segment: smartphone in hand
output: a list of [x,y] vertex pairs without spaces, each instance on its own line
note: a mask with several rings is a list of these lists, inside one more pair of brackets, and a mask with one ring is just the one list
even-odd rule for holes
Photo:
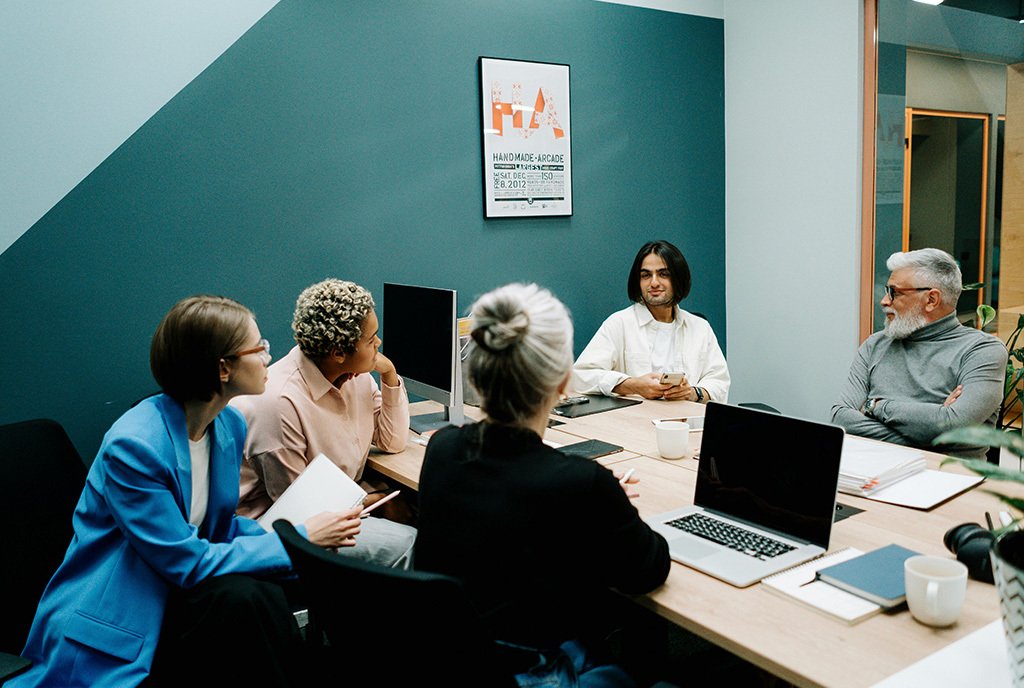
[[662,384],[679,385],[684,380],[686,376],[684,372],[667,372],[661,374],[660,383]]

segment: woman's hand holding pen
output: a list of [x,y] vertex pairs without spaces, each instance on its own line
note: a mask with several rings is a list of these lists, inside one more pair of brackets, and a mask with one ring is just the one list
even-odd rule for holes
[[624,473],[612,470],[613,475],[619,482],[628,498],[635,499],[639,497],[639,492],[636,487],[639,483],[639,479],[635,474],[635,469],[631,468]]
[[347,511],[341,512],[322,512],[306,520],[304,524],[307,529],[309,542],[327,547],[344,547],[356,545],[355,537],[360,531],[360,514],[363,507],[358,506]]

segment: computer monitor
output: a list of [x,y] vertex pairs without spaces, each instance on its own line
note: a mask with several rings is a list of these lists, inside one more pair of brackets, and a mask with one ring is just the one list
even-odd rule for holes
[[402,377],[409,392],[444,405],[442,412],[413,416],[409,419],[411,428],[419,434],[449,425],[460,425],[464,424],[462,376],[457,324],[457,295],[455,290],[390,283],[383,283],[383,352],[394,364],[398,373]]

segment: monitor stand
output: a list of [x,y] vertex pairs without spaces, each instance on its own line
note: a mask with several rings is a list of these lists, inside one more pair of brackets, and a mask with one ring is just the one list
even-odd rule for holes
[[453,408],[446,405],[444,411],[413,416],[410,417],[410,428],[417,433],[421,435],[435,431],[447,426],[452,425],[460,426],[473,421],[464,417],[464,413],[461,405],[457,408]]

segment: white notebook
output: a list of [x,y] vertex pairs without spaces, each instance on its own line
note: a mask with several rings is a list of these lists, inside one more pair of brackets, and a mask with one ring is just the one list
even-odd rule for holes
[[266,530],[271,531],[274,521],[283,518],[296,525],[319,513],[326,511],[340,512],[348,510],[362,503],[367,495],[366,491],[322,453],[316,456],[296,479],[258,521]]
[[856,623],[881,611],[881,606],[821,581],[816,580],[817,570],[860,556],[862,552],[856,548],[848,547],[763,579],[762,583],[769,591],[789,597],[815,610],[850,624]]

